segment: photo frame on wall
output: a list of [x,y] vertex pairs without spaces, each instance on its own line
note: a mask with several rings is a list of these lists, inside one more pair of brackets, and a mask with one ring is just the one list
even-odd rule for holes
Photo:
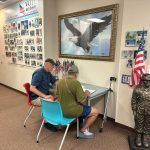
[[114,61],[115,51],[116,39],[117,27],[118,5],[119,4],[114,4],[112,5],[106,6],[92,9],[79,12],[77,12],[69,14],[61,15],[58,17],[59,27],[59,57],[71,58],[84,59],[99,60]]
[[[139,46],[139,43],[143,33],[143,31],[127,31],[125,34],[125,47],[134,47]],[[147,41],[145,41],[147,37],[147,30],[144,30],[144,43]]]
[[121,56],[122,59],[133,59],[134,57],[134,50],[123,50]]
[[[37,61],[41,62],[43,63],[45,51],[41,49],[44,45],[44,39],[43,41],[44,35],[42,34],[43,28],[43,15],[39,12],[42,11],[38,9],[40,5],[39,4],[38,0],[22,0],[24,1],[20,1],[15,4],[8,7],[4,13],[5,18],[1,24],[3,28],[3,33],[5,56],[7,62],[11,64],[15,64],[20,66],[37,67]],[[37,49],[38,45],[39,47],[38,52]],[[12,10],[14,11],[9,11]]]

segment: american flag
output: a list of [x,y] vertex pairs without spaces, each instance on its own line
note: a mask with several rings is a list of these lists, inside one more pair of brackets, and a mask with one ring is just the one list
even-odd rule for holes
[[20,13],[24,13],[25,11],[24,7],[19,4],[19,11]]
[[131,86],[138,85],[140,83],[140,79],[143,74],[145,74],[145,68],[144,53],[144,46],[145,42],[144,37],[144,30],[142,33],[142,36],[139,43],[138,51],[136,55],[135,60],[134,67],[132,68],[132,72],[129,84]]

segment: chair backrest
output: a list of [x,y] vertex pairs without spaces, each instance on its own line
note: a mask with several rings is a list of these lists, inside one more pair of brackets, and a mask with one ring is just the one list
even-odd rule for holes
[[62,120],[63,116],[61,107],[59,102],[57,101],[46,101],[45,99],[41,98],[40,98],[42,106],[42,115],[45,120],[50,123],[56,125],[62,124]]
[[28,105],[31,106],[32,104],[31,105],[30,94],[30,83],[24,83],[23,86],[25,89],[28,100]]

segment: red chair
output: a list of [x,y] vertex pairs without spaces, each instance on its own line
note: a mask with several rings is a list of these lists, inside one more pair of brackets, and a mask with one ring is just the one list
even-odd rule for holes
[[29,111],[28,109],[28,114],[24,122],[24,127],[26,127],[26,122],[30,116],[35,107],[32,103],[31,105],[30,94],[30,83],[24,83],[23,86],[25,89],[28,100],[28,106],[30,106]]

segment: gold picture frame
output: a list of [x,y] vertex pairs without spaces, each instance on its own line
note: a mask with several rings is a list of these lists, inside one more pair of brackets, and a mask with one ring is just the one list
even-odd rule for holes
[[118,8],[119,4],[112,4],[114,5],[105,6],[97,8],[72,13],[58,16],[58,36],[59,42],[58,40],[59,48],[59,57],[68,58],[82,59],[95,60],[110,61],[114,61],[116,44],[117,30]]

